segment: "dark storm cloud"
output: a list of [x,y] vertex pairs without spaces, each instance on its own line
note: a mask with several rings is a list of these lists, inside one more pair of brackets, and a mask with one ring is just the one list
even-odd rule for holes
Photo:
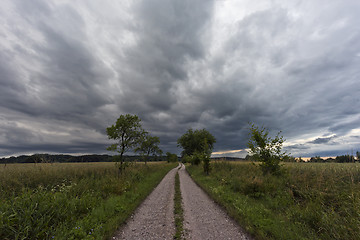
[[[139,1],[134,7],[134,23],[132,29],[135,33],[136,44],[124,51],[125,58],[124,62],[126,70],[121,77],[122,89],[123,94],[115,100],[120,107],[121,111],[139,114],[143,121],[145,126],[156,131],[167,149],[177,152],[176,145],[176,138],[186,129],[182,126],[190,122],[196,122],[200,114],[192,111],[186,112],[178,112],[175,106],[183,101],[182,96],[177,95],[175,87],[176,83],[189,81],[187,62],[203,58],[206,51],[202,38],[211,17],[213,7],[211,1],[159,1]],[[172,117],[163,117],[164,114]]]
[[[130,113],[139,115],[145,128],[153,134],[159,136],[164,151],[181,152],[176,146],[176,139],[189,128],[207,128],[216,138],[215,151],[222,152],[247,148],[249,121],[268,128],[272,136],[279,131],[288,139],[286,148],[295,155],[336,153],[358,145],[360,100],[359,96],[360,32],[358,27],[360,3],[353,1],[331,1],[324,10],[320,2],[257,1],[256,5],[243,1],[167,1],[163,0],[145,1],[76,1],[53,2],[37,0],[32,2],[16,1],[3,1],[0,11],[0,155],[39,152],[104,153],[107,140],[104,129],[114,122],[120,114]],[[245,151],[229,152],[228,156],[243,156]]]
[[139,1],[134,8],[135,22],[132,30],[135,31],[136,39],[136,44],[132,47],[125,50],[126,64],[127,71],[121,79],[124,84],[124,94],[119,103],[124,110],[128,112],[135,111],[142,114],[143,118],[147,118],[149,114],[155,114],[159,111],[168,111],[177,100],[171,90],[175,81],[183,81],[188,79],[185,61],[197,59],[203,57],[205,51],[205,47],[202,43],[201,35],[205,28],[211,16],[212,6],[211,1],[168,1],[158,0],[156,1]]
[[329,143],[329,141],[333,140],[333,139],[337,137],[335,136],[330,136],[332,137],[317,138],[314,140],[309,142],[309,143],[314,144],[322,144]]
[[[93,128],[102,133],[109,122],[104,124],[104,120],[113,120],[121,113],[136,113],[143,118],[144,125],[162,127],[157,123],[151,122],[158,112],[169,110],[177,100],[170,91],[174,82],[187,79],[185,63],[188,59],[197,59],[203,56],[205,50],[200,37],[205,26],[211,16],[212,4],[207,1],[184,1],[180,3],[163,1],[143,2],[139,1],[131,8],[134,23],[118,22],[120,28],[127,28],[136,39],[136,45],[122,49],[111,49],[114,55],[110,56],[116,63],[115,72],[104,65],[104,61],[96,56],[89,43],[91,40],[87,34],[86,20],[79,9],[74,8],[67,4],[56,5],[43,1],[37,1],[31,6],[19,1],[13,6],[17,16],[22,16],[17,24],[23,24],[18,32],[15,26],[6,26],[6,30],[19,40],[14,46],[5,48],[11,52],[1,55],[3,64],[1,69],[2,97],[3,115],[7,110],[19,112],[19,118],[25,118],[31,125],[31,121],[48,122],[55,119],[75,128]],[[18,141],[8,136],[16,136],[20,139],[34,132],[28,129],[22,129],[17,126],[21,131],[15,131],[13,127],[5,129],[3,137],[14,144]],[[110,87],[112,79],[119,82],[121,87],[115,95],[116,89]],[[18,54],[35,65],[22,64],[16,57]],[[167,141],[169,134],[159,131],[161,137]],[[41,145],[42,139],[31,136],[30,138]],[[174,129],[175,122],[168,127]],[[28,33],[25,28],[33,30]],[[109,114],[108,109],[115,110]],[[104,42],[106,46],[113,44]],[[170,134],[173,140],[175,134]]]
[[[346,119],[358,116],[359,99],[356,95],[360,89],[357,83],[359,58],[357,54],[360,49],[359,41],[360,37],[359,32],[353,24],[356,20],[355,11],[350,15],[340,15],[331,21],[329,17],[337,12],[330,12],[326,18],[327,22],[312,22],[311,28],[302,22],[305,19],[292,19],[289,9],[276,7],[251,14],[241,20],[228,39],[216,62],[216,69],[222,70],[222,75],[216,77],[226,80],[214,88],[218,92],[224,91],[223,97],[218,97],[215,105],[211,94],[203,98],[204,110],[207,103],[217,109],[209,112],[214,115],[203,124],[216,133],[221,143],[217,145],[218,149],[223,149],[227,146],[246,148],[247,122],[251,121],[269,128],[273,134],[282,129],[285,136],[290,138],[307,134],[322,135],[327,132],[344,135],[349,131],[357,127],[353,125]],[[223,69],[232,65],[236,68],[237,81],[232,81],[232,74],[227,75]],[[220,120],[227,115],[227,100],[233,103],[232,112],[224,122]],[[319,138],[311,143],[325,143],[326,138]],[[229,83],[232,90],[223,90],[224,86]],[[235,133],[233,138],[224,136],[229,132]],[[299,146],[303,149],[310,148],[307,143]],[[319,28],[323,31],[324,36],[317,36]],[[350,22],[343,23],[342,18],[346,18]],[[359,11],[359,5],[355,3],[356,7]],[[323,16],[319,16],[319,20],[323,20]],[[204,94],[208,90],[201,89]]]
[[48,42],[53,43],[48,48],[44,48],[39,50],[43,55],[52,56],[44,67],[47,69],[47,76],[36,76],[37,80],[44,84],[44,89],[40,95],[47,100],[47,106],[54,106],[49,109],[45,109],[48,114],[51,110],[55,116],[62,116],[66,118],[66,113],[70,111],[79,114],[92,114],[97,108],[110,102],[107,96],[96,90],[97,85],[104,81],[106,85],[106,75],[101,73],[101,62],[96,60],[91,54],[90,49],[86,49],[80,42],[67,39],[55,32],[47,26],[43,26],[43,32]]
[[17,109],[22,108],[24,102],[22,97],[26,90],[26,89],[22,83],[14,81],[18,76],[18,75],[15,71],[14,67],[8,64],[10,58],[9,53],[3,52],[0,57],[0,81],[1,85],[0,92],[0,102],[1,106],[10,107],[8,108]]
[[[42,41],[37,41],[29,34],[19,31],[13,31],[14,35],[26,41],[20,43],[7,57],[7,62],[1,70],[2,83],[9,83],[6,88],[1,88],[2,98],[8,98],[2,101],[2,107],[18,111],[25,114],[41,118],[40,120],[62,119],[66,122],[79,122],[98,129],[103,128],[102,124],[97,124],[89,118],[98,108],[110,102],[109,98],[102,92],[95,88],[103,82],[106,82],[107,76],[100,61],[93,56],[91,51],[82,41],[87,40],[84,31],[85,25],[81,18],[74,9],[65,6],[51,10],[47,2],[37,0],[35,5],[26,6],[21,2],[17,2],[16,8],[27,24],[41,35]],[[57,27],[54,22],[56,14],[63,15],[65,27],[72,26],[64,30],[61,26]],[[19,54],[28,62],[21,66],[16,58]],[[40,69],[36,69],[36,65],[40,65]]]
[[296,144],[294,145],[288,146],[285,148],[289,151],[291,151],[296,150],[294,151],[302,150],[306,150],[310,148],[311,147],[304,145],[306,144]]
[[22,153],[26,154],[39,153],[53,153],[76,154],[81,153],[94,154],[98,154],[100,149],[104,149],[109,145],[105,144],[95,143],[82,142],[77,143],[65,144],[54,144],[50,143],[36,144],[30,144],[18,146],[8,145],[4,145],[0,147],[0,150],[4,156],[10,155],[14,152]]

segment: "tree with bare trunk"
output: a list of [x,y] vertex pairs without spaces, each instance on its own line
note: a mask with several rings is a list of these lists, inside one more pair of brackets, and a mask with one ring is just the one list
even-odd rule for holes
[[117,119],[116,123],[106,129],[107,134],[109,139],[117,140],[117,142],[108,147],[107,150],[112,151],[117,151],[119,154],[117,162],[119,164],[118,166],[120,175],[124,168],[124,161],[123,154],[128,151],[136,148],[140,142],[142,137],[145,133],[141,125],[141,119],[137,115],[125,114],[127,115],[122,115]]

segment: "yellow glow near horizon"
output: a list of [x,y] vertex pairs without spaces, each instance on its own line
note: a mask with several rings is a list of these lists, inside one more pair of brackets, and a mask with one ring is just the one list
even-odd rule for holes
[[218,155],[223,154],[234,153],[246,151],[244,149],[240,149],[238,150],[234,150],[224,151],[214,152],[211,154]]

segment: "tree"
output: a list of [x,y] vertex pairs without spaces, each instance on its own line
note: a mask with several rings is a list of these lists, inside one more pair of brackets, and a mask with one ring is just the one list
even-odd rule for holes
[[314,156],[316,157],[311,157],[309,161],[309,162],[316,163],[324,163],[325,162],[324,159],[319,156]]
[[291,156],[287,156],[289,155],[285,156],[284,156],[282,160],[282,161],[287,162],[297,162],[297,159],[295,157]]
[[166,155],[167,162],[177,162],[178,160],[178,156],[175,154],[173,154],[169,152],[167,152]]
[[191,159],[191,164],[198,165],[202,160],[203,162],[204,172],[208,175],[210,171],[210,157],[213,149],[213,145],[216,141],[215,137],[206,130],[205,129],[192,131],[194,130],[189,129],[185,134],[178,139],[178,146],[181,146],[183,149],[182,155],[183,159]]
[[270,138],[268,130],[263,127],[260,128],[251,123],[250,130],[250,137],[248,145],[250,149],[250,154],[252,154],[253,158],[261,162],[260,166],[264,174],[269,173],[276,175],[280,174],[280,167],[281,169],[280,163],[284,157],[288,156],[287,154],[282,152],[282,145],[285,140],[280,135],[281,132],[278,133],[274,139]]
[[335,160],[337,162],[341,163],[345,163],[354,162],[355,161],[355,157],[351,155],[340,155],[342,156],[337,156]]
[[[195,152],[200,152],[200,153],[205,151],[209,154],[211,155],[213,148],[213,146],[216,141],[215,137],[211,134],[206,129],[196,130],[189,129],[188,131],[177,140],[178,146],[183,148],[182,154],[180,155],[185,156],[189,156],[194,155]],[[204,139],[206,139],[206,144],[207,146],[204,145]]]
[[159,145],[160,141],[159,137],[148,135],[150,134],[146,133],[141,137],[140,142],[140,143],[136,149],[135,147],[135,152],[140,152],[142,157],[144,158],[146,164],[150,154],[153,154],[155,157],[158,153],[160,155],[162,154],[162,150],[160,149],[158,145]]
[[200,157],[202,158],[203,162],[203,169],[205,174],[208,175],[211,169],[210,162],[211,151],[210,154],[208,150],[207,138],[204,138],[203,143],[203,151],[204,152],[200,153]]
[[109,139],[117,140],[117,142],[108,147],[107,150],[112,151],[116,151],[120,154],[118,157],[118,162],[120,162],[119,173],[121,173],[123,169],[123,161],[124,163],[123,154],[128,151],[133,150],[139,143],[141,138],[145,132],[140,123],[141,119],[136,115],[125,114],[127,115],[122,115],[117,119],[116,123],[106,129],[107,134]]
[[181,160],[182,158],[182,163],[185,163],[183,164],[188,163],[193,163],[192,158],[192,156],[186,155],[182,156]]

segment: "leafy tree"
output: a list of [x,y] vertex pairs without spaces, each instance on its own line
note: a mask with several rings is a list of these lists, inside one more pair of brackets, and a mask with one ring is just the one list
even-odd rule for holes
[[204,149],[202,153],[200,153],[200,157],[202,158],[203,162],[203,169],[205,174],[208,175],[211,169],[210,163],[210,159],[211,153],[209,153],[208,149],[207,138],[205,138],[203,142],[203,147]]
[[119,173],[121,173],[123,169],[123,164],[124,160],[123,155],[126,151],[132,150],[138,145],[141,139],[145,132],[140,123],[141,119],[136,115],[125,114],[127,115],[122,115],[117,119],[116,123],[106,129],[107,134],[109,139],[117,140],[117,142],[108,147],[107,150],[112,151],[117,151],[119,154],[117,162],[120,162]]
[[215,137],[206,130],[205,129],[192,131],[194,130],[189,129],[185,134],[178,139],[178,146],[180,146],[184,149],[182,153],[183,159],[191,159],[191,164],[198,165],[202,160],[203,162],[204,172],[208,175],[210,171],[210,157],[213,149],[213,145],[216,141]]
[[253,161],[254,160],[253,156],[252,156],[248,154],[245,156],[245,160],[248,161]]
[[325,159],[325,162],[329,163],[337,161],[333,158],[329,157],[330,158]]
[[324,159],[319,156],[314,156],[316,157],[311,157],[309,161],[309,162],[316,163],[324,163],[325,162]]
[[286,153],[282,153],[282,145],[285,140],[280,135],[281,132],[278,133],[274,139],[270,138],[268,130],[263,127],[260,128],[251,123],[250,130],[250,138],[248,144],[250,151],[254,159],[261,162],[260,166],[264,174],[270,173],[276,175],[280,174],[281,167],[280,163],[284,157],[287,157]]
[[146,164],[150,154],[154,155],[155,157],[158,153],[160,155],[162,154],[162,150],[160,149],[158,145],[159,145],[160,141],[159,137],[148,135],[150,134],[146,133],[141,137],[140,142],[140,143],[136,149],[135,147],[135,152],[140,152],[142,157],[144,158]]
[[[213,151],[213,146],[216,141],[215,137],[209,132],[206,129],[196,130],[189,129],[188,131],[177,140],[178,146],[183,147],[182,156],[187,156],[185,155],[192,156],[195,152],[199,152],[201,153],[205,151],[209,154],[211,155],[212,149]],[[204,145],[204,141],[206,138],[206,146]]]
[[183,157],[182,155],[182,163],[192,163],[192,157],[188,155],[184,155]]
[[167,152],[166,155],[167,162],[177,162],[178,160],[178,158],[176,154],[173,154],[169,152]]
[[284,156],[282,160],[282,161],[287,162],[297,162],[297,159],[295,157],[289,156]]
[[354,162],[355,160],[354,156],[350,155],[340,155],[342,156],[337,156],[335,160],[337,162],[341,163],[345,163]]

